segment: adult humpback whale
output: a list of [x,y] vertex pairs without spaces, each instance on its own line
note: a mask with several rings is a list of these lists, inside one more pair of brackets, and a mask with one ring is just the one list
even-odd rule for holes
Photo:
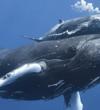
[[[67,35],[62,38],[63,34],[62,30],[61,29],[62,35],[57,37],[56,38],[52,36],[52,32],[53,33],[59,29],[59,25],[55,29],[53,28],[51,33],[52,39],[48,38],[48,36],[43,38],[40,42],[35,42],[29,45],[14,49],[1,49],[0,52],[0,97],[9,99],[28,100],[51,99],[61,95],[63,95],[65,99],[66,105],[69,105],[73,103],[72,98],[79,99],[73,101],[81,103],[79,92],[76,91],[82,91],[87,89],[97,84],[99,84],[100,78],[100,72],[99,74],[100,68],[100,34],[95,30],[94,33],[88,34],[89,33],[83,34],[81,35],[83,28],[80,28],[80,35],[75,34],[71,36],[67,36]],[[94,19],[95,23],[95,24],[98,24],[96,22],[100,23],[100,16],[98,15],[93,16],[89,18]],[[95,25],[95,29],[100,28],[97,26],[99,25]],[[90,27],[87,26],[87,30],[89,31]],[[82,25],[82,22],[79,27],[84,24],[84,20]],[[67,24],[66,23],[62,25],[64,25],[65,28]],[[76,105],[76,109],[80,110]],[[79,21],[85,18],[80,18]],[[89,20],[88,19],[87,23],[91,21]],[[68,32],[67,28],[66,28],[66,32]],[[82,104],[81,106],[81,110],[82,110]]]

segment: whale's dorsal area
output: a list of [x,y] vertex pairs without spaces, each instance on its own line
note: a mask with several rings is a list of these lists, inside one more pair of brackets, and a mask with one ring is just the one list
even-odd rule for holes
[[53,27],[50,31],[43,36],[38,38],[31,37],[31,41],[33,38],[33,41],[42,42],[40,41],[54,40],[58,40],[68,38],[77,36],[82,35],[96,34],[100,34],[100,14],[96,14],[98,15],[93,15],[91,16],[78,18],[64,21],[60,20],[63,22],[60,22]]

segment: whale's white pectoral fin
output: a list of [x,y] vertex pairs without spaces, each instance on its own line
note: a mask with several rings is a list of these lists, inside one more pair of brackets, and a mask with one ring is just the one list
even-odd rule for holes
[[37,63],[33,63],[25,64],[19,67],[8,73],[2,77],[0,79],[0,87],[2,87],[12,83],[18,79],[19,78],[23,77],[24,75],[33,74],[37,74],[42,72],[44,68],[45,70],[46,68],[46,63],[42,61],[42,62]]
[[[83,105],[81,99],[80,94],[81,93],[77,92],[73,94],[70,99],[69,105],[67,106],[67,110],[83,110]],[[66,100],[65,101],[66,103]]]

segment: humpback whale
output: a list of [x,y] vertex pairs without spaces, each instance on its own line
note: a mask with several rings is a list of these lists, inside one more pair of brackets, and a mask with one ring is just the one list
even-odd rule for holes
[[[100,23],[100,19],[98,19],[99,15],[94,15],[94,16],[83,18],[73,20],[72,24],[68,24],[71,21],[65,22],[59,27],[59,26],[52,32],[46,36],[39,42],[32,42],[31,44],[13,49],[0,49],[0,97],[3,98],[9,99],[26,100],[39,100],[44,99],[42,100],[52,99],[61,95],[63,95],[67,106],[70,107],[73,103],[75,109],[72,108],[72,110],[82,110],[83,107],[81,101],[79,93],[81,91],[86,90],[94,86],[95,85],[99,84],[100,80],[100,35],[98,31],[97,31],[100,28],[97,23]],[[56,34],[59,29],[59,33],[68,32],[67,26],[68,27],[69,26],[73,27],[74,23],[78,24],[77,23],[78,21],[82,23],[75,27],[78,27],[77,31],[80,31],[80,35],[76,31],[72,36],[65,34],[65,36],[64,37],[59,36],[49,38],[48,35]],[[83,27],[79,28],[85,24],[87,31],[83,31]],[[91,29],[92,30],[92,26],[93,24],[93,28],[98,29],[93,31],[88,30]],[[72,101],[73,97],[76,100]],[[79,107],[79,102],[80,104],[81,107]],[[95,23],[97,25],[94,25],[94,21]],[[86,26],[87,22],[88,26]],[[69,31],[73,31],[75,30],[71,30]],[[76,103],[77,101],[78,105]]]
[[57,24],[47,33],[42,37],[36,38],[31,38],[35,41],[39,41],[38,42],[46,40],[54,40],[67,38],[81,35],[97,34],[100,34],[100,14],[96,15],[93,15],[91,16],[78,18],[69,20],[63,21]]

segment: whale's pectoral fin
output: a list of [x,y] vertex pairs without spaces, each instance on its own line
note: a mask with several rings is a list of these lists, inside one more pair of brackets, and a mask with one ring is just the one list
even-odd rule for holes
[[0,88],[1,88],[8,85],[13,83],[17,80],[21,78],[22,78],[27,75],[32,75],[30,74],[34,75],[37,75],[43,72],[46,68],[46,63],[42,61],[43,62],[39,62],[35,63],[36,62],[25,64],[15,69],[10,72],[5,74],[4,76],[0,78]]
[[67,108],[67,110],[83,110],[83,105],[81,100],[80,93],[78,92],[76,92],[72,94],[67,94],[69,95],[65,94],[64,97]]
[[22,79],[28,75],[32,75],[33,77],[38,75],[39,76],[44,75],[44,73],[45,73],[49,70],[55,69],[56,67],[56,69],[61,68],[62,68],[62,66],[64,62],[63,60],[57,59],[48,60],[44,59],[41,59],[40,61],[29,63],[24,64],[21,66],[11,71],[7,73],[3,76],[0,78],[0,88],[1,88],[8,85],[13,83],[17,80],[21,80],[19,79],[24,80]]

